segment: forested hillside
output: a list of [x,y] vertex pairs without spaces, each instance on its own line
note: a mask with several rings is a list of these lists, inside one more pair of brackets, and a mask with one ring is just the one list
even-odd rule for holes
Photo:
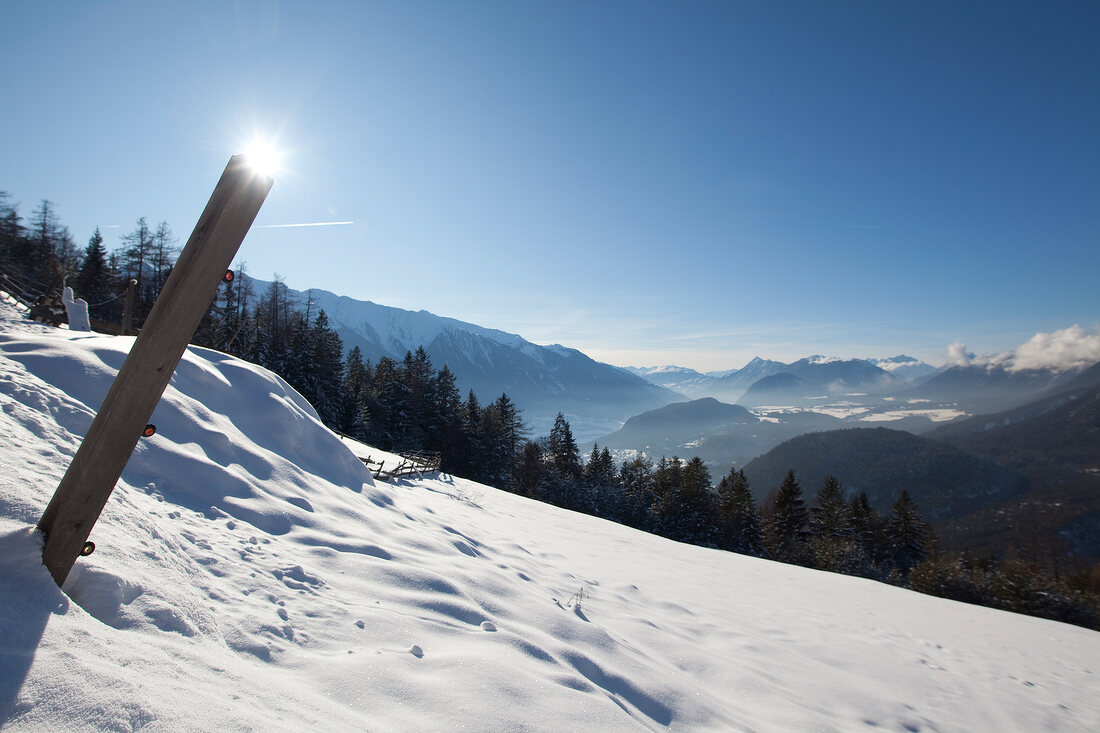
[[[643,454],[617,465],[606,447],[594,446],[584,462],[568,421],[559,411],[548,434],[532,441],[521,410],[506,393],[484,404],[472,389],[463,397],[447,364],[437,370],[423,346],[406,352],[403,358],[364,359],[358,346],[347,353],[326,312],[307,297],[303,303],[277,278],[258,294],[241,271],[226,279],[194,337],[194,343],[240,357],[278,373],[312,404],[321,420],[331,428],[388,451],[436,450],[444,471],[680,541],[901,584],[955,597],[938,582],[944,572],[933,552],[923,513],[939,524],[984,505],[990,496],[1009,497],[1023,493],[1023,482],[1018,473],[943,445],[886,430],[843,431],[857,437],[854,452],[833,443],[835,434],[796,438],[800,455],[779,453],[715,480],[700,457],[651,459]],[[139,328],[170,272],[175,240],[166,224],[151,228],[141,218],[120,249],[107,254],[98,230],[81,253],[46,201],[27,227],[6,202],[0,264],[7,281],[46,300],[69,278],[87,293],[119,293],[89,305],[101,326],[124,313],[120,329]],[[999,574],[967,581],[984,589],[967,599],[1089,625],[1097,623],[1090,601],[1076,598],[1069,589],[1036,582],[1023,601],[987,588]],[[722,430],[763,424],[742,408],[704,400],[668,408],[662,418],[702,414],[715,430],[715,445],[730,437]],[[809,486],[820,487],[812,505],[806,501],[793,467]],[[1065,605],[1027,606],[1037,594],[1065,600]],[[55,313],[48,302],[30,311],[50,323]],[[823,365],[835,371],[846,363]]]

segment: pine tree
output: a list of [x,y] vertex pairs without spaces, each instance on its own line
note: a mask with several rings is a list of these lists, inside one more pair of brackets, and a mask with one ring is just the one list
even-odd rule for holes
[[300,393],[308,399],[316,393],[316,386],[313,382],[313,374],[311,360],[314,334],[307,319],[307,311],[294,311],[290,313],[289,322],[290,326],[286,340],[287,346],[276,371],[292,386]]
[[24,228],[16,206],[10,203],[10,195],[4,191],[0,191],[0,271],[18,274],[21,269],[21,263],[17,262],[20,250],[24,248]]
[[418,347],[415,353],[407,351],[402,365],[403,385],[402,383],[403,403],[398,424],[398,432],[400,436],[399,450],[421,450],[426,448],[434,431],[435,377],[429,357],[423,347]]
[[817,495],[815,505],[811,509],[808,544],[813,566],[819,569],[854,575],[866,575],[869,560],[857,539],[849,507],[845,501],[839,482],[829,475]]
[[928,554],[927,544],[929,536],[928,528],[920,516],[915,504],[910,497],[907,491],[903,490],[893,506],[885,526],[886,535],[890,545],[891,558],[895,566],[904,577],[913,567]]
[[594,472],[596,480],[594,493],[597,516],[603,517],[616,522],[622,523],[629,514],[630,510],[623,487],[619,481],[619,471],[609,449],[605,446],[600,452]]
[[806,560],[804,549],[804,531],[808,516],[801,488],[796,479],[793,470],[790,470],[779,488],[769,516],[766,522],[766,542],[772,557],[783,562],[802,563]]
[[311,326],[309,371],[312,394],[307,396],[326,425],[335,426],[339,424],[341,413],[341,392],[343,384],[343,345],[339,335],[330,327],[327,315],[322,308]]
[[286,368],[293,343],[296,324],[301,321],[301,317],[295,317],[294,304],[287,287],[279,275],[275,275],[274,279],[263,296],[259,299],[254,310],[255,338],[246,358],[287,378]]
[[[849,507],[849,514],[855,538],[861,547],[869,562],[874,566],[880,566],[888,560],[886,539],[881,515],[869,505],[869,500],[865,492],[861,492],[857,497],[853,499]],[[873,577],[882,573],[873,573],[868,576]]]
[[428,447],[441,453],[441,469],[450,473],[460,472],[464,468],[463,457],[467,450],[465,438],[462,429],[463,408],[460,394],[457,388],[455,375],[445,364],[435,378],[434,392],[435,396],[435,427],[433,441]]
[[68,228],[62,225],[57,218],[56,211],[51,201],[43,199],[33,213],[24,240],[26,244],[24,261],[25,265],[24,275],[34,281],[41,287],[50,290],[60,290],[64,278],[75,273],[77,266],[77,251]]
[[852,539],[854,535],[848,508],[838,481],[833,476],[828,476],[816,497],[816,505],[811,508],[809,531],[809,536],[845,540]]
[[619,483],[622,487],[625,505],[623,520],[625,524],[640,529],[648,529],[650,525],[651,508],[656,498],[653,489],[653,463],[643,455],[624,462],[620,469]]
[[92,317],[102,320],[110,320],[111,314],[112,283],[113,276],[108,264],[108,255],[101,232],[97,226],[85,249],[81,264],[72,286],[77,297],[85,299],[89,304],[89,313]]
[[513,489],[515,478],[513,471],[521,450],[526,441],[527,430],[522,419],[520,411],[506,393],[502,393],[492,405],[499,421],[500,431],[499,460],[501,465],[502,488]]
[[527,441],[524,446],[516,471],[515,492],[523,496],[535,497],[539,495],[539,488],[542,482],[544,474],[544,466],[542,452],[537,442]]
[[549,438],[549,446],[550,458],[554,469],[562,478],[575,483],[580,477],[580,468],[577,444],[572,434],[570,426],[560,411],[556,417]]
[[619,522],[624,510],[621,489],[618,484],[618,472],[609,450],[606,447],[602,449],[595,443],[582,470],[582,480],[583,492],[580,500],[583,510],[592,514]]
[[510,461],[507,453],[505,432],[497,402],[489,405],[482,411],[479,429],[479,435],[482,446],[482,455],[480,463],[480,481],[496,487],[503,487],[511,467]]
[[[669,538],[702,546],[715,547],[719,541],[720,521],[717,501],[711,490],[711,479],[709,471],[699,457],[692,457],[678,473],[674,471],[668,480],[672,482],[678,480],[672,489],[658,505],[658,532]],[[674,463],[678,464],[679,460],[674,458]]]
[[504,453],[508,461],[512,462],[518,455],[526,441],[527,431],[520,410],[506,393],[502,393],[494,403],[500,417],[502,432]]
[[340,395],[340,408],[339,431],[358,439],[365,437],[365,426],[369,419],[369,414],[366,403],[366,392],[368,388],[370,375],[363,361],[360,347],[354,346],[345,360],[343,382]]
[[549,469],[544,476],[539,493],[542,500],[570,509],[582,510],[585,504],[580,486],[581,472],[577,444],[572,434],[571,429],[563,414],[559,412],[549,435],[544,453],[549,463]]
[[401,381],[397,363],[389,357],[382,356],[374,368],[372,374],[372,381],[369,392],[370,400],[367,404],[371,419],[367,427],[367,442],[384,450],[394,450],[397,438],[396,423],[402,402]]
[[765,554],[760,515],[752,496],[748,481],[743,470],[731,468],[730,473],[720,481],[717,490],[722,529],[720,546],[735,552],[761,557]]
[[683,463],[676,455],[671,459],[666,459],[663,455],[654,469],[652,488],[658,503],[667,501],[672,494],[677,491],[682,481]]

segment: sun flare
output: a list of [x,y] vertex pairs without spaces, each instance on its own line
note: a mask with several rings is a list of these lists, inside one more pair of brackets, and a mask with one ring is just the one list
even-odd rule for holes
[[258,173],[272,177],[279,172],[282,154],[279,149],[269,140],[253,139],[245,148],[243,152],[250,167]]

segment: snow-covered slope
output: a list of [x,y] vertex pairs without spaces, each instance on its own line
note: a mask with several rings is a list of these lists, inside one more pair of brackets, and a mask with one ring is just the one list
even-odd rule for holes
[[317,422],[311,409],[276,376],[215,352],[191,348],[153,418],[159,432],[141,443],[92,535],[97,552],[79,561],[62,594],[38,560],[38,538],[31,532],[132,339],[68,333],[24,323],[0,306],[0,725],[11,731],[76,730],[757,730],[1092,731],[1100,724],[1100,633],[928,597],[875,583],[687,546],[446,476],[377,485],[349,449]]

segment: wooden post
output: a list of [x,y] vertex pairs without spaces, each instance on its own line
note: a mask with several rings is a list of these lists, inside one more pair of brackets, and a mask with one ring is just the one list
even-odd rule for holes
[[39,522],[38,529],[45,534],[43,561],[58,585],[62,585],[82,549],[183,354],[274,181],[250,168],[244,155],[232,156],[133,346],[105,398],[73,460]]

